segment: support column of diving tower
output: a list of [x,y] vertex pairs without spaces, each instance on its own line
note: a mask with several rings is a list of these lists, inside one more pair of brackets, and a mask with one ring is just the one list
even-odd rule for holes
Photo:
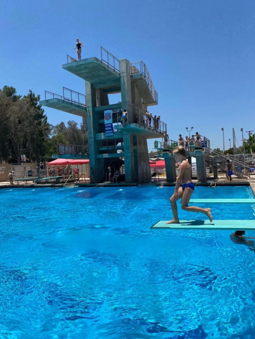
[[[161,138],[166,128],[166,124],[161,123],[160,130],[154,130],[150,129],[142,123],[147,106],[157,104],[157,94],[154,88],[146,67],[143,62],[139,62],[139,68],[137,68],[126,59],[119,60],[111,55],[114,59],[114,66],[104,60],[95,57],[84,59],[80,61],[75,61],[62,65],[64,69],[80,77],[85,80],[88,135],[88,139],[90,166],[94,168],[94,177],[97,182],[104,181],[107,168],[118,158],[124,158],[125,168],[125,181],[128,183],[143,182],[149,182],[151,179],[147,141],[148,138]],[[126,124],[116,126],[117,130],[114,132],[113,136],[107,137],[104,132],[104,110],[112,110],[116,109],[127,110],[128,114],[128,120]],[[108,99],[108,94],[121,93],[122,102],[110,106]],[[123,153],[117,153],[119,148],[115,145],[122,143]],[[102,147],[101,143],[107,141],[107,146]],[[139,117],[139,123],[135,119],[137,114]],[[115,66],[119,62],[119,68]]]
[[[206,180],[206,172],[205,157],[205,153],[199,149],[192,152],[187,153],[186,155],[189,162],[191,165],[191,156],[196,158],[197,176],[197,180],[201,182],[205,182]],[[167,182],[172,183],[176,182],[176,169],[175,165],[176,163],[172,155],[172,153],[167,152],[163,152],[163,156],[165,160],[166,172],[166,176]]]

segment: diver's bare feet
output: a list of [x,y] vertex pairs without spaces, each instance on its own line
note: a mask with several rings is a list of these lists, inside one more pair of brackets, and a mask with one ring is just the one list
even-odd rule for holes
[[206,214],[210,220],[211,223],[213,220],[212,214],[211,213],[211,209],[209,208],[206,209]]
[[177,219],[172,219],[172,220],[166,223],[167,224],[175,224],[179,223],[179,220]]

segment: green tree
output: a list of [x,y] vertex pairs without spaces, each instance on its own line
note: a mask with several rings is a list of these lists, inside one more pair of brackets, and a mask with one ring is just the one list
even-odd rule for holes
[[26,154],[30,161],[38,161],[44,157],[49,133],[50,133],[50,127],[47,121],[47,117],[44,115],[44,111],[39,104],[40,97],[36,95],[30,90],[28,95],[23,97],[16,95],[16,89],[13,87],[4,86],[3,90],[0,93],[0,156],[0,160],[13,161],[20,162],[20,154]]
[[11,154],[9,144],[9,125],[10,127],[8,111],[12,103],[12,100],[6,96],[2,90],[0,90],[0,162],[1,164],[3,160],[7,160]]
[[253,152],[254,154],[255,150],[255,134],[251,135],[247,141],[245,143],[245,153],[249,153]]
[[14,87],[10,86],[11,87],[7,86],[4,86],[2,90],[4,94],[14,102],[20,99],[21,97],[22,96],[17,96],[16,93],[16,89]]

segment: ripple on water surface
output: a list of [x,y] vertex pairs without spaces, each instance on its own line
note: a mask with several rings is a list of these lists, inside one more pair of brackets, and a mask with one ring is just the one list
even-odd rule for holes
[[[0,257],[0,292],[1,296],[0,311],[1,318],[0,333],[3,338],[164,338],[170,339],[209,338],[254,338],[254,312],[255,290],[253,283],[255,277],[254,246],[240,246],[231,242],[228,231],[164,230],[151,230],[150,226],[159,220],[171,219],[169,197],[173,192],[173,187],[148,187],[142,188],[128,187],[123,188],[45,189],[0,190],[1,203],[0,237],[1,248]],[[192,198],[254,198],[249,187],[217,187],[213,190],[205,187],[197,187]],[[210,205],[215,219],[254,219],[254,205],[219,205]],[[191,214],[179,209],[181,219],[205,219],[205,215]]]

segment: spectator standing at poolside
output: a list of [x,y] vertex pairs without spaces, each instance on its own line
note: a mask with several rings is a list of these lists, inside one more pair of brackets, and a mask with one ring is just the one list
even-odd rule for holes
[[232,169],[232,165],[230,161],[231,160],[227,160],[227,166],[226,164],[227,170],[227,179],[230,181],[232,181],[232,177],[231,177],[233,174]]
[[55,169],[53,165],[51,167],[50,174],[51,176],[55,176]]
[[10,185],[14,185],[14,172],[13,171],[9,171],[8,178],[10,182]]
[[119,172],[117,169],[114,174],[113,180],[113,184],[115,181],[115,179],[117,184],[119,176]]
[[77,54],[79,62],[81,59],[81,51],[82,51],[81,47],[83,47],[83,45],[79,40],[77,37],[76,42],[76,46],[73,48],[77,50]]
[[180,223],[179,222],[177,207],[177,203],[176,205],[177,200],[182,199],[181,204],[183,210],[193,212],[199,212],[205,214],[210,220],[211,223],[213,219],[212,217],[210,208],[203,208],[192,206],[188,206],[189,201],[194,191],[195,186],[191,180],[191,165],[186,161],[186,157],[185,148],[178,146],[173,152],[173,157],[177,163],[178,162],[181,161],[181,166],[180,164],[178,176],[176,182],[174,193],[170,199],[173,215],[173,219],[166,224]]
[[76,169],[75,167],[73,171],[75,175],[76,180],[77,179],[79,178],[79,169],[77,166]]
[[60,167],[57,168],[58,176],[62,176],[62,172],[63,172],[61,167],[59,168]]
[[94,181],[95,182],[94,174],[94,170],[93,167],[90,167],[90,174],[91,182]]
[[68,169],[67,165],[66,167],[65,165],[63,168],[63,173],[64,179],[67,177]]
[[111,166],[109,166],[108,169],[108,181],[111,182]]

